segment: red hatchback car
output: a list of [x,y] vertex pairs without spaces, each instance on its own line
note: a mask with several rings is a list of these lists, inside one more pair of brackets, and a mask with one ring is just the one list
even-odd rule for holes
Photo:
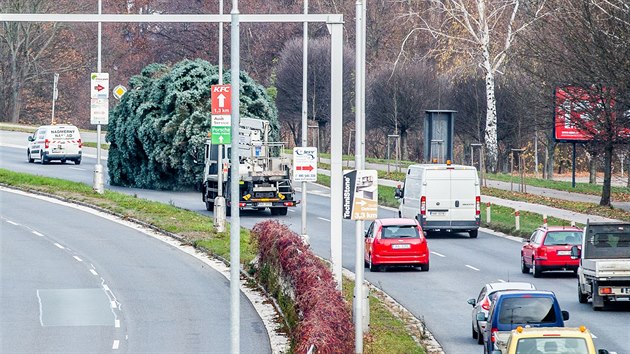
[[579,265],[579,259],[572,259],[570,255],[570,250],[573,245],[577,245],[581,248],[582,238],[582,229],[575,227],[552,226],[550,227],[541,227],[536,230],[528,240],[524,240],[521,252],[521,267],[522,273],[528,273],[532,268],[533,276],[537,278],[545,271],[550,270],[572,270],[576,272]]
[[395,218],[389,219],[377,219],[370,226],[365,235],[365,239],[364,256],[365,266],[369,267],[370,271],[376,272],[384,265],[412,266],[419,267],[424,271],[429,271],[429,251],[426,239],[419,223],[415,219]]

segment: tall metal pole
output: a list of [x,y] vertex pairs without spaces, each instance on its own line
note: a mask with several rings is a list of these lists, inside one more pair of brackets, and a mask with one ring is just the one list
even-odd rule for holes
[[[217,194],[218,197],[223,197],[223,153],[224,145],[218,145],[218,154],[217,163],[218,167]],[[218,55],[219,55],[218,62],[218,66],[219,76],[218,81],[219,85],[223,85],[223,22],[219,22],[219,32]],[[219,11],[220,15],[223,15],[223,0],[219,0]],[[218,212],[223,216],[226,214],[222,212]],[[225,208],[224,202],[222,205],[222,208]]]
[[[355,102],[356,106],[355,119],[355,169],[360,170],[364,168],[364,143],[365,103],[364,99],[365,61],[365,6],[363,0],[356,0],[356,65],[355,88]],[[355,276],[354,299],[355,344],[355,353],[363,353],[363,308],[364,260],[363,256],[364,238],[363,231],[365,223],[361,220],[355,221]]]
[[[101,163],[101,125],[100,122],[97,126],[97,160],[94,171],[94,184],[93,188],[96,192],[100,194],[104,194],[104,186],[103,167]],[[101,42],[102,34],[102,24],[99,20],[98,24],[97,57],[97,72],[101,74],[102,67],[101,63],[102,59],[101,53],[102,41]],[[102,0],[98,0],[98,14],[101,15],[102,11]]]
[[[306,20],[303,24],[303,74],[302,97],[302,121],[301,125],[302,129],[301,138],[302,147],[308,147],[307,102],[307,88],[308,42],[308,23]],[[307,236],[307,183],[302,181],[301,188],[302,186],[301,215],[301,232],[302,236]],[[304,14],[308,14],[308,0],[304,0]],[[318,151],[318,155],[322,152]]]
[[[58,90],[57,88],[59,75],[58,73],[54,73],[53,86],[53,91],[51,119],[51,124],[54,124],[55,120],[55,103],[58,97]],[[623,172],[623,167],[622,170]]]
[[239,186],[239,169],[240,157],[238,145],[239,123],[240,81],[240,28],[239,19],[238,0],[233,0],[231,14],[231,83],[232,87],[231,106],[232,110],[231,115],[231,130],[232,140],[230,177],[231,197],[231,216],[230,239],[230,310],[231,319],[230,323],[231,329],[231,353],[236,354],[240,353],[240,273],[240,227],[239,204],[240,197]]

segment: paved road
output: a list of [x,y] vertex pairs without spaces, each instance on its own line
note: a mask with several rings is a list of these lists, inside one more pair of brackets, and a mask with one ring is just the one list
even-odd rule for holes
[[[462,234],[449,235],[439,234],[428,240],[431,252],[431,271],[425,272],[397,269],[379,273],[367,272],[366,279],[385,291],[411,311],[416,317],[424,319],[431,331],[449,354],[460,354],[479,353],[483,350],[471,339],[470,316],[471,307],[466,303],[467,298],[476,297],[484,283],[494,281],[530,281],[539,288],[553,290],[557,295],[563,308],[571,312],[571,318],[567,324],[571,326],[587,325],[597,337],[595,342],[599,348],[606,348],[621,354],[630,354],[630,335],[618,336],[620,329],[628,333],[630,327],[627,321],[630,303],[623,304],[602,312],[593,312],[590,306],[577,303],[576,280],[571,273],[561,273],[549,274],[539,279],[520,273],[519,262],[520,243],[510,239],[498,237],[481,231],[478,239],[470,239]],[[313,250],[322,257],[330,259],[330,203],[327,188],[312,185],[309,190],[314,193],[308,197],[309,219],[308,230]],[[170,201],[176,205],[208,215],[198,193],[173,193],[138,190],[127,191],[141,197],[164,202]],[[343,267],[354,270],[354,221],[343,221]],[[241,219],[243,226],[248,227],[271,216],[268,212],[244,212]],[[300,207],[291,210],[282,220],[296,231],[300,229]],[[381,208],[378,217],[394,217],[395,211]],[[0,158],[10,158],[8,149],[0,149]],[[81,179],[81,176],[69,175],[69,179]],[[20,169],[18,163],[10,169]]]
[[[197,259],[137,230],[77,209],[23,195],[0,190],[0,290],[0,306],[3,310],[0,325],[0,353],[74,352],[85,353],[126,352],[130,353],[151,352],[227,353],[230,349],[229,308],[230,297],[228,279]],[[271,347],[264,324],[249,301],[243,296],[241,302],[241,349],[249,353],[271,353]]]

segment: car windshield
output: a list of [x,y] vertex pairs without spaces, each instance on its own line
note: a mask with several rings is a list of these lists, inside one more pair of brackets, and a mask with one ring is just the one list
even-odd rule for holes
[[587,239],[587,244],[586,258],[627,258],[630,253],[630,233],[626,232],[603,232],[601,233],[596,233],[588,238]]
[[389,226],[384,226],[383,228],[381,237],[385,239],[402,238],[420,238],[418,230],[415,225],[391,225]]
[[560,337],[554,337],[552,338],[549,337],[545,338],[522,338],[517,341],[516,354],[547,353],[580,354],[587,354],[589,353],[586,341],[582,338]]
[[551,231],[553,232],[548,232],[546,236],[544,241],[544,245],[552,246],[555,245],[577,245],[581,244],[582,233],[578,231]]
[[525,296],[521,297],[510,297],[503,300],[501,304],[499,316],[499,322],[503,324],[517,324],[540,323],[552,323],[556,322],[556,317],[554,309],[554,303],[552,297],[538,297]]

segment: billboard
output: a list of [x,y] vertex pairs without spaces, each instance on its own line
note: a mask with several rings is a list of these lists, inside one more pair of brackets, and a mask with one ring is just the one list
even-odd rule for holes
[[574,142],[585,142],[591,140],[598,132],[596,128],[598,116],[603,114],[603,106],[601,97],[592,97],[587,90],[575,86],[557,87],[555,93],[555,107],[554,130],[554,136],[557,141]]

